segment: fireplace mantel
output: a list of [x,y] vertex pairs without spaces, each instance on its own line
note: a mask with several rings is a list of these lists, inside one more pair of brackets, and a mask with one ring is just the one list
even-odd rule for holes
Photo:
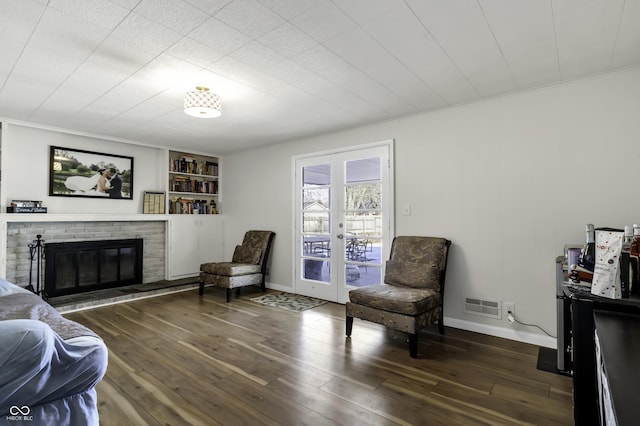
[[163,214],[90,214],[36,213],[31,214],[27,213],[9,213],[5,214],[0,214],[0,221],[8,223],[22,222],[25,223],[54,222],[110,222],[133,221],[168,221],[169,215]]
[[[129,238],[134,235],[146,235],[145,239],[152,238],[158,247],[145,253],[145,265],[144,274],[147,281],[155,281],[166,278],[166,230],[170,220],[170,215],[160,214],[79,214],[46,213],[38,214],[9,213],[0,215],[0,278],[13,278],[23,284],[24,276],[28,271],[26,263],[29,255],[27,246],[37,235],[42,233],[48,243],[68,240],[111,239]],[[147,259],[147,254],[152,257]]]
[[[153,234],[148,237],[159,241],[157,250],[146,250],[147,245],[145,241],[145,260],[148,256],[155,256],[153,262],[145,261],[145,282],[196,276],[199,272],[199,265],[205,261],[222,260],[223,250],[223,215],[177,215],[161,214],[51,213],[35,214],[13,213],[0,213],[0,278],[13,276],[23,284],[23,276],[29,272],[27,266],[19,264],[16,268],[17,259],[27,259],[29,254],[27,246],[39,234],[43,234],[43,239],[50,243],[57,241],[103,238],[112,239],[129,237],[134,233],[122,230],[126,228],[154,228]],[[206,241],[206,249],[200,244],[190,243],[197,240]],[[57,227],[64,229],[51,235],[51,227]],[[86,228],[86,232],[93,235],[82,235],[83,230],[77,233],[76,228]],[[207,234],[205,238],[200,238],[200,234]],[[90,224],[96,222],[95,227]]]

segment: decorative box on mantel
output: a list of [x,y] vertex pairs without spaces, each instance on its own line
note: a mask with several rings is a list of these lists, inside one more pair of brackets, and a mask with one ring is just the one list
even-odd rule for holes
[[42,201],[24,200],[12,200],[9,207],[7,205],[7,213],[47,213],[47,208],[42,206]]

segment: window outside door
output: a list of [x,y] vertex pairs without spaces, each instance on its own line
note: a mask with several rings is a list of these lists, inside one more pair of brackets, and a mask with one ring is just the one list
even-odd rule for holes
[[296,293],[345,304],[348,299],[348,291],[357,287],[382,283],[383,263],[388,257],[388,251],[392,230],[391,206],[392,202],[390,161],[392,144],[343,152],[296,159],[296,191],[295,286]]

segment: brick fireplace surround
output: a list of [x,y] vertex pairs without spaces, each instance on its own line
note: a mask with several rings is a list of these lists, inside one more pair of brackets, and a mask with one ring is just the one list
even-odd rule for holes
[[[165,280],[166,248],[166,221],[148,221],[136,220],[134,221],[76,221],[8,222],[6,237],[6,279],[19,285],[24,286],[29,283],[30,259],[30,253],[28,245],[36,239],[36,235],[40,234],[45,243],[64,242],[73,242],[93,240],[112,240],[117,239],[140,238],[144,239],[143,276],[143,283]],[[34,264],[33,275],[33,282],[35,286],[36,274],[36,269]]]

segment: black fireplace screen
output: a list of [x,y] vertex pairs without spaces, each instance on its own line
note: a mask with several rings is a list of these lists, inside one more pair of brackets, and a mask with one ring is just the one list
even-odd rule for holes
[[45,291],[47,296],[51,297],[120,286],[142,283],[143,251],[143,239],[126,239],[122,240],[92,241],[54,243],[46,243],[45,269]]

